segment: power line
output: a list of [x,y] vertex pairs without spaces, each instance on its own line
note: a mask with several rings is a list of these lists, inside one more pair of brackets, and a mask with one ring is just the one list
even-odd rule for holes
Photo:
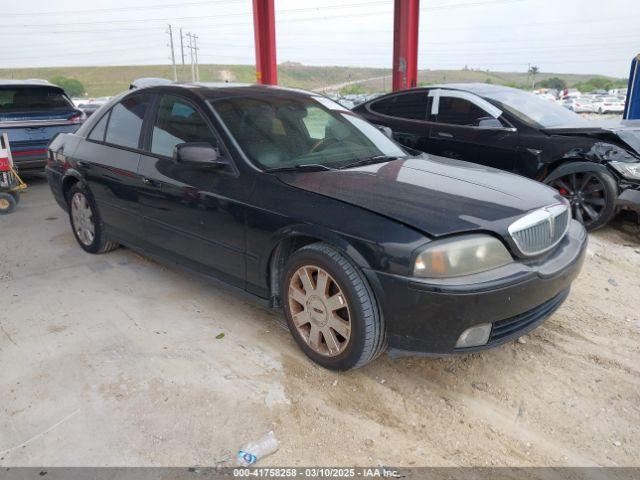
[[3,13],[2,17],[29,17],[40,16],[63,15],[89,14],[139,10],[147,11],[148,10],[160,10],[166,8],[180,8],[192,6],[196,6],[216,4],[224,4],[225,6],[231,3],[239,4],[245,2],[245,0],[209,0],[197,2],[188,2],[169,4],[164,4],[146,5],[123,7],[97,9],[77,10],[47,11],[43,11],[19,13]]
[[[54,23],[32,24],[23,24],[12,27],[34,28],[70,26],[77,25],[99,25],[103,24],[152,22],[156,21],[163,22],[170,20],[178,21],[238,17],[245,17],[250,18],[250,14],[246,12],[235,13],[163,18],[120,20],[110,20],[87,22],[74,22]],[[390,0],[380,0],[351,4],[333,5],[320,7],[302,8],[282,10],[278,11],[279,14],[314,12],[318,12],[326,10],[352,8],[364,6],[381,5],[391,5]],[[424,7],[420,10],[430,11],[435,10],[448,10],[462,7],[479,6],[494,4],[513,3],[525,1],[526,0],[477,0],[469,2],[431,7]],[[385,14],[389,12],[371,12],[367,13],[357,13],[355,16]],[[293,21],[306,20],[314,20],[318,18],[311,18],[307,19],[288,19]],[[0,25],[0,27],[11,27],[11,25]],[[323,18],[336,18],[334,17],[320,17]],[[340,15],[341,18],[347,15]]]

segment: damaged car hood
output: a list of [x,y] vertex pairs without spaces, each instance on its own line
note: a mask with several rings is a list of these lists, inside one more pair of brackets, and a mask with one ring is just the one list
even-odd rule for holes
[[546,128],[542,130],[551,135],[584,136],[597,139],[606,142],[610,142],[618,144],[622,143],[635,154],[640,155],[640,120],[631,120],[627,121],[615,120],[602,120],[600,121],[590,121],[588,125],[580,124]]
[[429,235],[439,236],[468,231],[492,231],[505,236],[508,227],[515,219],[532,210],[564,201],[561,196],[551,188],[534,181],[498,170],[470,163],[426,154],[418,158],[403,159],[343,170],[285,173],[278,174],[280,180],[289,185],[348,203],[401,222]]

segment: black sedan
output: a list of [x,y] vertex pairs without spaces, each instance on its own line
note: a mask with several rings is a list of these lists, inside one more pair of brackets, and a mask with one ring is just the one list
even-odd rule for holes
[[274,308],[283,307],[293,338],[310,358],[328,368],[344,370],[366,364],[388,347],[395,354],[409,353],[450,354],[487,348],[509,341],[536,327],[560,306],[580,269],[586,245],[586,230],[571,218],[568,202],[553,189],[524,178],[474,164],[427,155],[413,156],[371,124],[323,96],[296,90],[258,86],[171,85],[138,89],[114,99],[93,115],[77,133],[57,136],[50,146],[47,176],[56,200],[69,213],[72,230],[80,246],[89,253],[106,253],[121,244],[219,281]]
[[605,226],[621,207],[640,212],[640,126],[639,122],[617,123],[602,127],[550,101],[517,89],[487,84],[451,84],[409,90],[378,97],[353,109],[370,121],[391,128],[396,139],[402,144],[425,152],[464,160],[509,171],[544,182],[554,187],[571,203],[574,216],[590,230]]

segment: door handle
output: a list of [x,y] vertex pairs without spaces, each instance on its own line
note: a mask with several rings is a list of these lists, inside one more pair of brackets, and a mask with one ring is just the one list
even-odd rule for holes
[[453,138],[453,134],[452,134],[445,132],[437,132],[437,135],[441,137],[448,138]]
[[142,183],[149,186],[158,186],[159,184],[159,182],[146,177],[142,177]]

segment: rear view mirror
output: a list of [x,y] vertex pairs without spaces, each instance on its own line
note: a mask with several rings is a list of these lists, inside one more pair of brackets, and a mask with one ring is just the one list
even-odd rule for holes
[[392,129],[386,126],[380,125],[376,125],[376,126],[384,135],[390,139],[394,138],[393,137],[393,133]]
[[190,142],[176,145],[174,149],[173,159],[177,163],[192,167],[213,168],[223,168],[229,165],[228,161],[220,155],[219,150],[206,142]]

